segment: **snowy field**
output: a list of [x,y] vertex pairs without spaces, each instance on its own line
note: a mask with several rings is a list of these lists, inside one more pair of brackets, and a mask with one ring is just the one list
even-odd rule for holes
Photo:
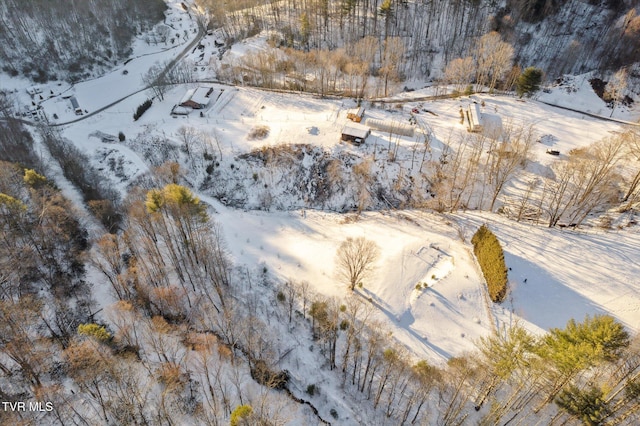
[[[199,194],[215,210],[214,219],[221,225],[235,264],[252,268],[264,264],[275,278],[308,281],[317,293],[344,299],[350,292],[334,271],[336,247],[348,236],[373,239],[383,250],[374,273],[355,294],[372,304],[384,326],[417,357],[438,363],[472,348],[479,337],[517,321],[536,332],[563,326],[569,318],[583,319],[586,314],[609,312],[634,331],[640,330],[640,239],[637,226],[616,231],[564,231],[515,223],[495,214],[469,212],[448,216],[416,211],[366,212],[355,221],[351,215],[300,209],[289,211],[245,211],[226,207],[215,199]],[[137,43],[133,60],[100,78],[71,86],[55,83],[41,87],[44,94],[54,93],[40,105],[55,124],[79,119],[62,93],[73,93],[87,115],[121,99],[100,113],[61,127],[64,136],[86,152],[124,194],[132,181],[149,170],[149,165],[128,143],[149,134],[177,145],[179,128],[189,126],[210,136],[211,148],[226,166],[238,156],[260,147],[287,144],[310,144],[335,152],[344,151],[357,155],[387,153],[388,146],[398,144],[403,148],[397,162],[408,170],[413,151],[423,143],[425,134],[431,135],[431,156],[435,159],[446,142],[465,132],[458,111],[473,102],[480,104],[483,118],[499,126],[533,124],[540,143],[534,145],[531,170],[541,172],[560,158],[546,154],[547,149],[559,150],[562,156],[574,148],[586,146],[623,129],[623,125],[560,109],[532,99],[523,101],[507,96],[474,95],[457,99],[417,102],[410,99],[430,95],[430,88],[406,93],[404,103],[366,105],[368,118],[408,124],[411,110],[417,107],[415,136],[389,136],[375,130],[362,148],[340,142],[341,129],[347,124],[346,111],[356,106],[352,99],[322,99],[313,95],[287,94],[208,83],[174,86],[137,121],[131,117],[137,106],[153,95],[150,91],[142,91],[141,77],[151,65],[172,59],[192,41],[197,28],[174,2],[171,14],[179,30],[187,32],[180,44],[166,49]],[[483,280],[471,253],[470,237],[482,223],[488,223],[503,244],[511,283],[507,302],[490,307],[482,290]],[[581,79],[574,92],[558,89],[540,96],[539,100],[606,116],[611,112]],[[205,109],[183,116],[170,115],[188,90],[199,86],[212,87],[218,95]],[[27,82],[2,76],[2,87],[17,90],[16,95],[28,107]],[[640,111],[620,108],[613,117],[637,121]],[[264,125],[270,129],[264,139],[250,139],[251,130]],[[231,47],[236,56],[251,49],[244,45]],[[123,143],[116,141],[119,131],[127,137]],[[117,172],[108,164],[118,164]]]
[[237,263],[247,265],[265,265],[276,276],[284,280],[308,281],[318,294],[344,299],[350,292],[345,283],[339,279],[335,266],[336,249],[346,237],[365,237],[381,247],[382,254],[371,277],[365,280],[363,288],[356,288],[355,295],[367,300],[377,308],[376,318],[381,321],[391,334],[409,348],[416,357],[441,362],[465,350],[473,349],[475,339],[491,331],[492,324],[481,289],[482,279],[467,245],[457,239],[456,227],[441,217],[422,212],[380,213],[366,213],[355,221],[345,221],[345,215],[312,211],[278,212],[241,212],[227,208],[212,200],[205,200],[214,204],[218,214],[213,216],[224,228],[227,241]]
[[[394,337],[407,346],[416,357],[439,363],[463,351],[472,350],[478,337],[518,321],[534,332],[562,326],[571,318],[582,319],[587,314],[610,312],[632,330],[640,329],[640,265],[640,245],[637,227],[618,231],[565,231],[519,224],[494,214],[464,213],[447,218],[424,212],[365,213],[358,221],[345,223],[345,215],[320,211],[256,212],[231,209],[201,194],[201,198],[215,207],[214,219],[221,224],[236,264],[254,268],[262,263],[280,280],[308,281],[319,294],[344,298],[349,292],[345,283],[338,281],[335,269],[335,251],[345,236],[363,236],[376,242],[383,250],[374,274],[356,294],[377,307],[377,316]],[[230,159],[260,146],[293,143],[313,144],[330,149],[356,151],[372,147],[356,148],[338,141],[341,127],[346,123],[345,110],[354,106],[351,100],[324,100],[311,96],[288,95],[247,88],[213,86],[223,92],[203,113],[171,118],[170,109],[183,95],[187,87],[178,86],[167,94],[165,102],[156,104],[137,122],[132,122],[130,110],[145,97],[140,94],[96,116],[66,127],[63,134],[94,157],[98,167],[105,167],[104,152],[123,158],[127,171],[120,187],[125,191],[129,181],[149,168],[126,144],[101,142],[99,138],[89,136],[97,130],[114,135],[123,130],[129,138],[146,131],[175,135],[179,128],[186,125],[217,135],[224,158]],[[585,146],[622,129],[620,125],[532,101],[521,102],[513,98],[478,95],[468,98],[407,104],[402,110],[368,109],[369,117],[396,120],[409,118],[407,107],[419,106],[438,115],[422,113],[419,117],[437,137],[432,147],[437,151],[452,131],[464,130],[459,123],[459,107],[471,101],[485,102],[482,112],[497,116],[503,121],[534,123],[538,135],[553,135],[534,145],[533,168],[543,169],[559,159],[544,152],[551,147],[565,153],[578,146]],[[511,289],[507,301],[488,310],[481,288],[483,280],[471,256],[470,236],[483,223],[488,223],[505,247]],[[265,140],[250,140],[246,137],[252,127],[267,124],[271,129]],[[417,136],[399,139],[408,149],[416,143]],[[383,134],[373,133],[386,146]]]

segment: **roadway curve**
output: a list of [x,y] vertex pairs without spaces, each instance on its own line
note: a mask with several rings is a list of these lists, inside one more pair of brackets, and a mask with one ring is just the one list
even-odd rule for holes
[[[47,123],[53,127],[57,127],[75,123],[81,121],[104,111],[132,96],[148,89],[152,87],[152,85],[147,85],[138,90],[127,95],[95,110],[76,119],[59,123]],[[163,78],[190,50],[202,40],[206,33],[205,29],[202,25],[198,25],[198,34],[177,56],[166,65],[159,78]],[[14,118],[16,120],[26,125],[35,126],[39,123],[19,118]],[[7,121],[7,117],[0,117],[0,120]]]
[[[204,28],[200,25],[198,25],[198,35],[172,60],[167,64],[158,79],[163,78],[186,54],[196,45],[200,42],[206,33]],[[49,124],[55,127],[75,123],[88,118],[94,115],[98,114],[132,96],[148,89],[154,85],[147,85],[140,89],[112,102],[79,118],[61,123]]]

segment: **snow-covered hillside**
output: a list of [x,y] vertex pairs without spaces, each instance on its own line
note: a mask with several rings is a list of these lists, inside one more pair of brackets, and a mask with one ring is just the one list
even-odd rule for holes
[[[249,54],[268,51],[270,33],[257,31],[253,38],[228,46],[221,28],[206,33],[194,11],[173,0],[167,18],[184,30],[175,46],[154,46],[137,41],[129,61],[101,77],[73,85],[59,82],[38,85],[2,74],[2,83],[19,105],[13,112],[29,130],[48,177],[79,210],[51,205],[82,217],[81,254],[89,259],[82,282],[94,300],[83,320],[94,332],[68,325],[71,335],[58,349],[55,331],[42,340],[38,326],[26,331],[56,348],[43,365],[42,382],[54,390],[19,381],[1,364],[3,391],[15,395],[45,391],[69,412],[64,416],[116,423],[164,423],[228,423],[242,406],[247,420],[259,415],[278,424],[390,425],[413,423],[432,424],[476,424],[517,419],[523,425],[569,420],[553,402],[565,384],[590,387],[596,360],[585,361],[578,370],[522,379],[512,372],[536,372],[528,358],[546,362],[534,349],[523,358],[524,368],[503,372],[475,352],[492,337],[504,343],[511,331],[523,327],[538,345],[549,330],[599,314],[611,315],[634,337],[640,330],[640,229],[637,225],[639,190],[630,184],[639,171],[635,157],[640,113],[637,103],[612,109],[592,91],[589,74],[569,76],[530,99],[484,93],[449,98],[450,88],[430,86],[369,100],[249,87],[216,82],[216,73]],[[62,175],[61,156],[52,155],[48,138],[58,138],[87,156],[76,156],[121,196],[114,205],[125,218],[108,234],[79,184]],[[491,303],[470,239],[481,225],[487,225],[501,243],[508,272],[508,293],[503,303]],[[340,246],[350,238],[363,238],[378,248],[371,272],[357,283],[345,280],[338,264]],[[624,147],[612,154],[607,184],[595,187],[596,198],[576,191],[553,222],[549,205],[565,187],[577,187],[608,145]],[[198,81],[149,88],[143,80],[149,69],[174,61]],[[45,186],[46,178],[7,165],[5,185],[28,199]],[[0,199],[4,219],[28,208],[4,193]],[[469,3],[452,12],[452,22],[464,21],[472,9]],[[584,217],[569,214],[572,201],[585,198]],[[26,319],[36,325],[53,315],[47,311]],[[44,302],[52,301],[53,290],[43,287],[37,292]],[[132,417],[117,417],[137,397]],[[600,23],[589,5],[584,5],[585,19]],[[443,19],[432,27],[444,36],[448,21]],[[348,117],[363,108],[360,128]],[[533,34],[553,27],[529,25]],[[137,112],[147,100],[154,101],[142,115]],[[39,214],[20,214],[35,223]],[[451,40],[451,52],[462,48]],[[45,412],[36,420],[51,420]]]
[[[538,332],[564,325],[569,318],[609,311],[634,331],[640,322],[640,313],[619,302],[638,288],[632,259],[638,254],[636,227],[615,232],[597,231],[559,231],[514,223],[491,214],[444,217],[412,210],[364,214],[352,222],[345,215],[308,209],[323,207],[310,201],[315,183],[300,188],[296,176],[322,159],[350,158],[353,165],[376,152],[376,160],[370,167],[379,183],[393,183],[401,173],[418,177],[425,131],[433,136],[426,159],[436,159],[453,134],[466,131],[459,121],[459,108],[471,102],[483,102],[482,115],[499,123],[531,123],[544,142],[533,146],[530,171],[539,173],[561,159],[545,153],[551,147],[564,154],[620,131],[624,125],[553,107],[536,101],[481,95],[451,100],[406,102],[403,109],[370,106],[365,114],[376,119],[406,122],[413,107],[421,108],[417,118],[422,127],[413,138],[374,132],[366,144],[358,148],[340,141],[340,130],[346,123],[346,110],[354,106],[350,100],[326,100],[306,96],[214,85],[220,96],[200,114],[197,110],[186,116],[170,116],[171,109],[182,98],[189,85],[172,88],[164,102],[157,103],[137,122],[132,122],[130,111],[145,97],[142,93],[107,111],[64,128],[64,135],[93,157],[95,166],[110,174],[123,192],[142,173],[168,159],[182,163],[185,175],[201,198],[215,206],[215,218],[221,225],[237,265],[266,265],[278,280],[296,279],[309,282],[318,293],[341,298],[350,293],[335,275],[335,251],[342,238],[362,235],[377,242],[383,253],[374,277],[356,292],[377,308],[377,315],[399,340],[410,348],[414,356],[439,362],[474,347],[475,338],[517,321]],[[482,280],[469,252],[469,236],[486,221],[504,243],[512,288],[508,302],[493,307],[489,315],[481,290]],[[338,211],[357,208],[358,192],[345,183],[342,195],[328,198],[323,208]],[[192,128],[199,142],[186,154],[180,128]],[[120,130],[126,134],[125,142],[102,141],[94,132],[116,136]],[[249,139],[251,130],[264,125],[270,130],[264,139]],[[264,160],[270,149],[281,149],[281,159]],[[114,175],[107,171],[114,160],[121,173]],[[223,206],[220,201],[245,208],[245,212]],[[398,155],[392,163],[387,158],[398,144]],[[549,102],[561,102],[561,94],[544,98]],[[575,95],[587,100],[587,85]],[[597,111],[599,99],[595,96],[588,106]],[[371,206],[389,209],[383,201],[372,202]],[[593,254],[593,261],[583,262],[585,251]],[[214,163],[212,178],[203,166]],[[200,161],[207,152],[213,160]],[[507,194],[518,190],[515,182]],[[264,212],[246,211],[258,208]]]

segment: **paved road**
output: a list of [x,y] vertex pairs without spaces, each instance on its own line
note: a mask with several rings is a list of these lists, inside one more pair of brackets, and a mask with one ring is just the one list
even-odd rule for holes
[[[372,99],[367,100],[373,102],[387,103],[420,102],[460,97],[460,95],[446,94],[438,95],[398,98]],[[158,79],[162,79],[189,51],[201,41],[205,34],[205,29],[199,26],[198,34],[191,43],[184,48],[180,54],[167,64]],[[61,123],[57,123],[49,124],[52,126],[61,126],[78,122],[101,112],[111,107],[136,94],[149,89],[153,85],[148,85],[92,112],[75,119]],[[557,108],[578,113],[601,120],[622,124],[640,127],[640,123],[626,121],[594,114],[538,100],[538,102]],[[271,89],[256,87],[257,89],[282,93],[287,93],[298,94],[302,92],[282,89]],[[194,83],[208,83],[227,84],[215,80],[195,80]],[[16,118],[16,120],[26,125],[36,125],[38,124],[28,120]],[[351,96],[328,95],[327,98],[351,98]],[[1,116],[0,120],[5,120]],[[308,92],[311,95],[315,94]]]
[[[171,61],[167,64],[158,79],[162,79],[191,49],[201,41],[205,34],[205,29],[199,26],[198,30],[198,34],[191,43],[190,43]],[[98,109],[76,119],[61,123],[56,123],[50,125],[52,126],[61,126],[78,122],[97,114],[111,107],[136,94],[149,89],[153,85],[148,85],[117,100]]]
[[635,126],[640,126],[640,123],[631,122],[610,117],[607,117],[586,112],[554,104],[538,100],[538,102],[554,107],[582,114],[591,117],[605,121],[614,122],[622,124],[630,125]]

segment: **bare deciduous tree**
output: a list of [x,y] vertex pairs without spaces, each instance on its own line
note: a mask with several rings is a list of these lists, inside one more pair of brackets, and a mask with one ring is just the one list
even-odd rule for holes
[[337,251],[336,260],[339,276],[345,279],[349,284],[349,288],[353,291],[356,285],[358,284],[371,272],[373,265],[379,256],[380,250],[376,243],[363,237],[353,238],[350,237],[343,241]]
[[142,83],[151,88],[155,95],[160,101],[164,100],[164,96],[169,87],[168,86],[169,83],[167,78],[166,71],[162,65],[158,64],[155,64],[149,68],[149,69],[142,77]]
[[615,110],[616,105],[624,98],[628,82],[628,74],[626,68],[622,68],[616,72],[608,83],[605,87],[604,98],[612,103],[612,110],[610,116],[611,117]]
[[392,37],[385,40],[383,44],[383,53],[379,73],[383,80],[384,87],[383,92],[383,96],[388,96],[389,81],[395,81],[399,79],[400,75],[400,68],[402,65],[402,60],[405,50],[404,43],[400,37]]
[[[629,207],[640,198],[640,191],[637,190],[640,188],[640,168],[636,168],[629,183],[628,188],[623,199],[623,202],[627,202]],[[640,133],[632,131],[627,131],[622,136],[627,142],[627,149],[630,157],[637,162],[640,161]]]
[[462,91],[466,85],[471,83],[474,72],[473,57],[466,57],[464,58],[458,58],[454,59],[447,64],[444,73],[444,78],[447,83],[454,85],[455,90]]
[[505,185],[518,169],[525,167],[531,146],[533,142],[533,126],[522,126],[508,126],[503,133],[500,141],[490,155],[489,168],[489,172],[491,176],[492,197],[489,209],[493,210],[498,197]]
[[476,47],[477,69],[477,73],[476,82],[479,87],[487,85],[490,92],[494,89],[499,79],[503,77],[511,68],[514,51],[513,47],[509,43],[503,42],[499,33],[493,31],[481,37],[478,42]]

